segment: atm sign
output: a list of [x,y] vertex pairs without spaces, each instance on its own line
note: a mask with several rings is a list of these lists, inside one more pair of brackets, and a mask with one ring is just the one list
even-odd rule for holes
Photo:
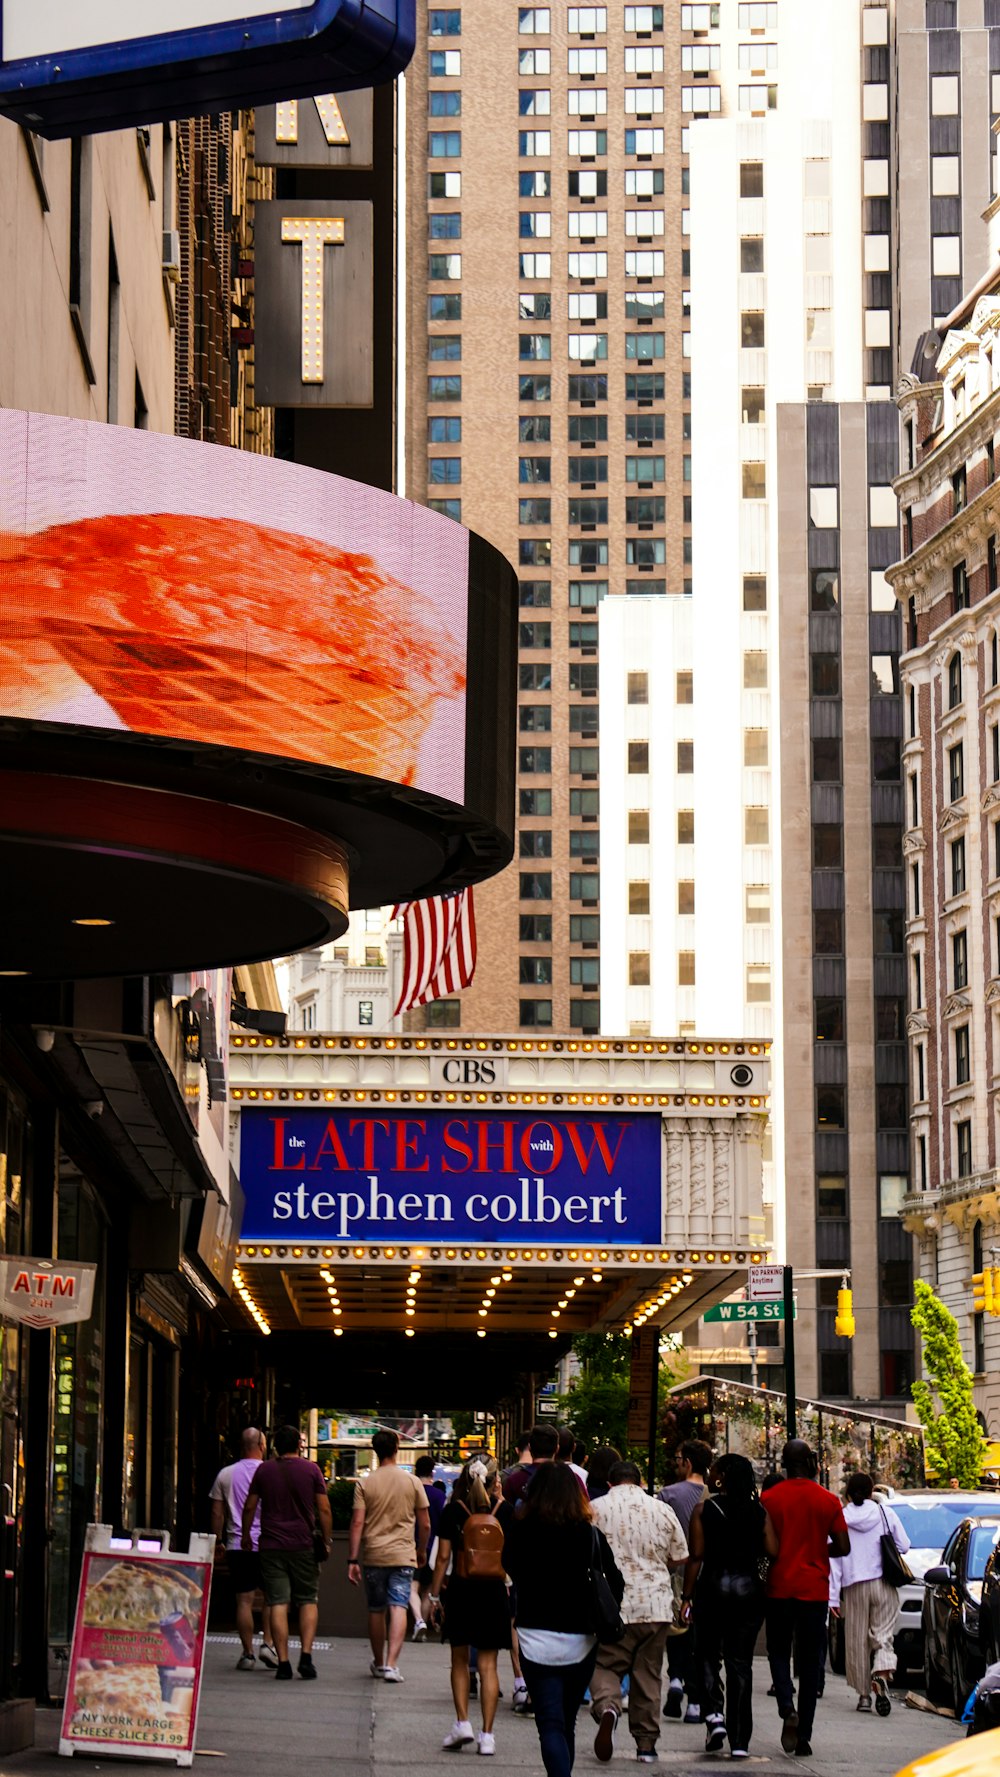
[[96,1267],[94,1263],[60,1263],[56,1261],[16,1257],[0,1260],[0,1313],[4,1318],[41,1329],[88,1319],[92,1311]]

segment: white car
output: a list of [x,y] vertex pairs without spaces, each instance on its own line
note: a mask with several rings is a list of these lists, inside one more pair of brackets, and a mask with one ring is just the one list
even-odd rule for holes
[[[896,1491],[890,1488],[878,1488],[875,1496],[891,1504],[912,1544],[905,1557],[914,1581],[898,1589],[900,1614],[894,1643],[899,1670],[924,1670],[924,1642],[922,1615],[925,1589],[924,1574],[939,1563],[944,1547],[959,1524],[966,1517],[1000,1517],[1000,1493],[944,1490]],[[830,1662],[834,1671],[844,1672],[842,1621],[830,1618]]]

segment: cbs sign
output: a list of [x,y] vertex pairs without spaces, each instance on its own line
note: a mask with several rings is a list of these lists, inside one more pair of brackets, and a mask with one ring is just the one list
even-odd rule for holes
[[434,1083],[453,1089],[476,1089],[506,1087],[508,1066],[506,1057],[497,1055],[451,1055],[433,1058],[431,1066]]

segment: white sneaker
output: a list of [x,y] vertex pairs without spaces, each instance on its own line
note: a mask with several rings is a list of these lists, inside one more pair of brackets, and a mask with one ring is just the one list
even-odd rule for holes
[[394,1683],[400,1683],[405,1681],[399,1667],[386,1666],[382,1672],[382,1676],[385,1682]]
[[257,1657],[265,1667],[276,1670],[279,1663],[277,1653],[273,1646],[262,1640],[259,1647]]
[[474,1743],[475,1735],[469,1721],[456,1721],[442,1743],[443,1749],[450,1750],[460,1750],[464,1745]]
[[416,1643],[422,1642],[426,1637],[429,1628],[423,1619],[417,1619],[415,1622],[411,1640]]
[[487,1756],[493,1756],[495,1753],[495,1738],[493,1734],[481,1731],[478,1737],[478,1745],[477,1750],[480,1755]]
[[372,1658],[369,1667],[370,1674],[374,1678],[384,1678],[386,1670],[385,1666],[378,1663]]

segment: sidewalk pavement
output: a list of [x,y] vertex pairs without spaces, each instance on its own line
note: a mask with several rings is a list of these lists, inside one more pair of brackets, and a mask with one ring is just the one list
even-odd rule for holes
[[[235,1637],[209,1637],[194,1770],[239,1773],[239,1777],[270,1777],[293,1770],[307,1777],[320,1770],[338,1777],[439,1777],[448,1760],[440,1741],[452,1723],[448,1650],[433,1642],[404,1648],[402,1686],[371,1679],[367,1644],[358,1640],[318,1641],[314,1651],[319,1680],[278,1684],[265,1668],[243,1674],[234,1670],[239,1648]],[[955,1722],[904,1707],[902,1690],[893,1692],[893,1709],[887,1720],[855,1713],[856,1699],[841,1679],[828,1674],[826,1697],[820,1702],[813,1742],[815,1757],[804,1767],[812,1777],[889,1777],[918,1754],[930,1751],[965,1733]],[[160,1761],[74,1755],[72,1762],[57,1756],[60,1716],[56,1711],[38,1711],[36,1749],[0,1760],[0,1777],[70,1777],[74,1771],[111,1777],[115,1770],[169,1771],[172,1767]],[[505,1693],[497,1716],[495,1770],[542,1776],[535,1721],[512,1715],[510,1663],[501,1656],[501,1686]],[[658,1768],[663,1777],[681,1777],[722,1768],[720,1759],[704,1755],[704,1730],[673,1721],[662,1721]],[[755,1729],[750,1766],[803,1770],[801,1763],[783,1758],[774,1701],[766,1697],[770,1677],[765,1660],[755,1661]],[[593,1754],[594,1725],[587,1711],[580,1712],[575,1777],[591,1777],[601,1768]],[[614,1766],[637,1770],[626,1717],[619,1726]],[[460,1754],[467,1763],[476,1758],[473,1747]]]

